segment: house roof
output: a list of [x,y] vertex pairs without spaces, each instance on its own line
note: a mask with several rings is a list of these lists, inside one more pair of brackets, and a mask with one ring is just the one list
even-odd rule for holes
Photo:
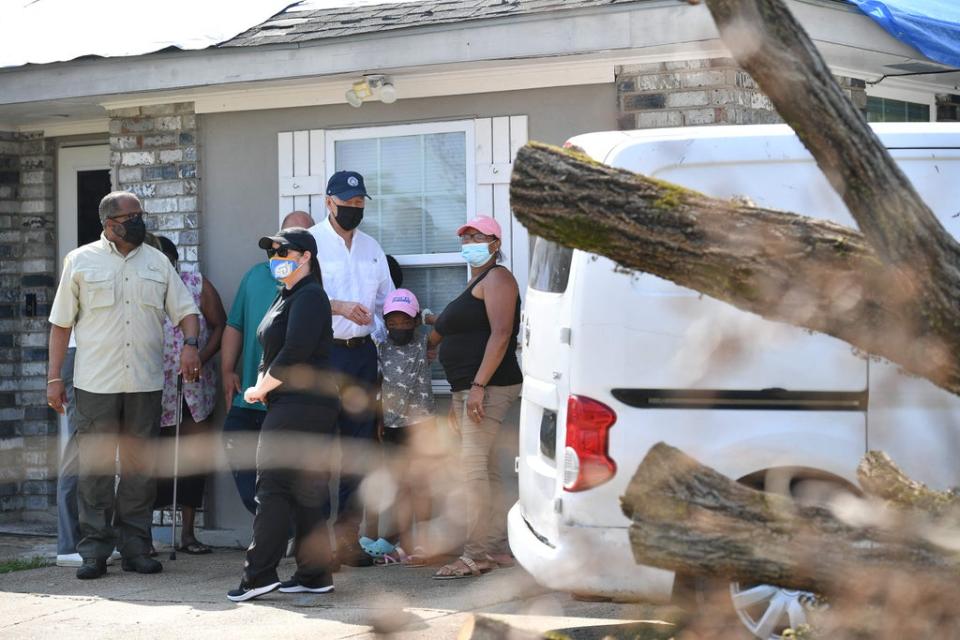
[[426,0],[418,2],[409,2],[360,6],[344,6],[318,9],[310,7],[309,2],[293,6],[262,23],[219,45],[221,47],[240,47],[270,44],[293,44],[351,35],[368,34],[404,29],[528,15],[549,12],[558,12],[604,6],[638,4],[649,0]]

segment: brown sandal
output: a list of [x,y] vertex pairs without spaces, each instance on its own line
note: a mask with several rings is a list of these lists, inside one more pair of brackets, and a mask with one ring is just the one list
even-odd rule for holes
[[[478,577],[497,568],[496,562],[492,562],[492,566],[486,566],[482,567],[474,560],[464,555],[459,557],[458,560],[444,566],[440,568],[433,578],[440,580],[447,580]],[[457,566],[458,562],[463,568]],[[488,560],[484,559],[485,563]]]

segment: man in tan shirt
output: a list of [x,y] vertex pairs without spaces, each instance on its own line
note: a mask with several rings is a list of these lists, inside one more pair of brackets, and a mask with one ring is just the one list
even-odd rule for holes
[[[59,286],[52,306],[47,395],[50,406],[62,415],[66,398],[60,372],[71,330],[75,333],[77,343],[74,376],[74,395],[79,453],[79,519],[82,538],[76,549],[84,560],[76,575],[81,579],[100,578],[106,571],[106,561],[115,546],[121,551],[123,570],[154,574],[162,570],[162,565],[149,557],[152,510],[156,488],[151,440],[159,434],[163,381],[163,322],[166,315],[184,331],[185,343],[181,357],[181,372],[186,380],[196,380],[201,367],[196,342],[199,331],[198,310],[189,291],[163,252],[143,243],[145,231],[142,206],[135,195],[128,192],[113,192],[102,199],[99,211],[104,230],[100,239],[70,252],[65,258]],[[120,481],[114,491],[114,465],[118,445],[121,466]]]

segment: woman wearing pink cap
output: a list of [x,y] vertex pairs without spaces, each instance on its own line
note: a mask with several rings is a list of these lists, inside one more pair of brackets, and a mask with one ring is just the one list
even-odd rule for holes
[[478,576],[498,567],[498,559],[505,563],[509,558],[506,546],[506,515],[499,470],[500,462],[495,444],[499,429],[511,405],[519,396],[523,376],[516,357],[517,338],[519,331],[520,300],[517,282],[508,269],[500,265],[501,227],[492,217],[479,216],[458,229],[462,256],[470,267],[470,281],[465,291],[448,305],[436,320],[434,332],[430,335],[430,347],[440,344],[439,358],[453,392],[453,425],[461,437],[460,455],[467,495],[467,539],[461,557],[442,568],[433,576],[438,579],[452,579]]

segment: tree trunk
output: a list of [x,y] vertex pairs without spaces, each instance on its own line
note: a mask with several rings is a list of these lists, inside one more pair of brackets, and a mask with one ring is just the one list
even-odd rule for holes
[[[629,535],[636,562],[684,573],[752,583],[763,583],[827,594],[844,593],[854,577],[869,571],[901,576],[919,573],[931,583],[952,585],[960,576],[960,560],[921,539],[905,538],[895,532],[846,524],[824,508],[799,506],[787,497],[757,491],[738,483],[701,464],[672,447],[660,442],[647,453],[621,500],[622,511],[632,520]],[[950,586],[949,593],[960,597],[960,588]]]

